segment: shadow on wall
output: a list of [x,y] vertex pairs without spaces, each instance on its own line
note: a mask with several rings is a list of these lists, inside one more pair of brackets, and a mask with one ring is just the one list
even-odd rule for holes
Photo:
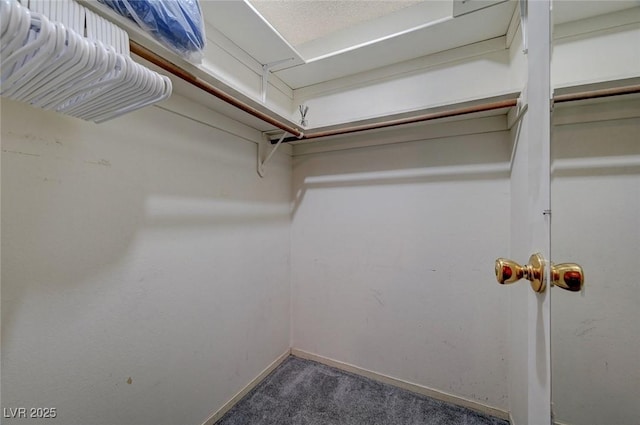
[[10,295],[10,302],[3,302],[3,339],[12,332],[11,317],[20,308],[23,291],[36,288],[45,293],[52,293],[62,287],[74,285],[119,259],[131,243],[144,217],[144,186],[131,178],[140,152],[117,151],[125,144],[135,142],[126,136],[125,126],[112,123],[101,128],[50,112],[36,110],[19,103],[3,99],[2,118],[2,239],[4,295]]
[[627,174],[632,175],[640,173],[640,145],[628,134],[637,134],[640,127],[638,118],[623,119],[562,125],[554,127],[552,142],[552,178],[565,177],[583,177],[609,175],[620,175]]
[[[303,93],[297,101],[310,107],[312,124],[316,127],[330,126],[368,119],[372,117],[407,112],[449,104],[454,100],[463,101],[473,98],[483,98],[510,90],[519,91],[520,85],[519,81],[506,81],[512,78],[509,70],[515,57],[520,56],[519,49],[509,50],[501,47],[497,50],[478,55],[478,49],[483,50],[482,43],[486,48],[493,43],[494,49],[496,40],[489,40],[479,44],[467,46],[456,49],[439,53],[423,58],[419,58],[400,65],[402,70],[391,78],[378,78],[362,81],[352,81],[347,86],[341,85],[331,90],[310,94],[308,100]],[[470,72],[484,75],[481,84],[477,79],[469,78]]]
[[500,179],[509,178],[510,166],[511,144],[508,131],[493,132],[403,143],[399,144],[360,148],[299,156],[294,159],[294,171],[292,217],[294,216],[304,198],[306,191],[312,189],[343,187],[401,185],[418,183],[457,182],[486,179]]
[[[585,291],[579,294],[553,290],[551,338],[552,389],[556,418],[563,423],[636,423],[640,413],[636,395],[640,389],[640,370],[637,366],[640,338],[638,296],[637,262],[640,257],[640,145],[638,137],[640,130],[640,102],[635,102],[636,117],[556,126],[553,133],[552,158],[553,173],[552,190],[553,219],[552,224],[552,245],[555,258],[563,262],[578,262],[585,270]],[[596,107],[598,113],[617,106],[613,101]],[[601,398],[606,391],[606,402]]]
[[149,108],[101,125],[94,124],[2,99],[2,253],[2,275],[6,290],[3,294],[3,338],[11,338],[13,313],[20,309],[24,291],[36,290],[42,293],[54,293],[62,287],[83,290],[82,285],[92,280],[95,291],[107,291],[110,280],[100,275],[108,273],[115,264],[131,260],[131,250],[142,230],[175,232],[171,236],[179,239],[192,228],[249,227],[271,222],[287,223],[289,219],[289,188],[278,186],[280,168],[285,165],[281,157],[274,158],[272,172],[276,179],[259,179],[255,170],[256,145],[156,108]]

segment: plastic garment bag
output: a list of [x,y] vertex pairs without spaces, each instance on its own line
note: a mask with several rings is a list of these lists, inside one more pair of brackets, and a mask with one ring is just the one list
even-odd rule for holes
[[184,58],[195,63],[201,62],[206,39],[204,29],[204,21],[198,0],[98,0],[113,9],[120,14],[133,20],[142,28]]

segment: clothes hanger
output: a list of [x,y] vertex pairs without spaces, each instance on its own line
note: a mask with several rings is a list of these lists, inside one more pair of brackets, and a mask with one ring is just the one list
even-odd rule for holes
[[126,66],[128,71],[133,73],[134,77],[126,79],[123,83],[118,86],[112,87],[108,95],[100,99],[93,105],[81,112],[82,116],[87,117],[107,112],[119,107],[120,105],[127,104],[139,97],[144,95],[151,87],[154,82],[148,77],[143,68],[128,58],[125,58]]
[[80,60],[74,67],[69,70],[67,74],[60,74],[50,81],[37,93],[31,96],[29,100],[32,105],[42,107],[60,91],[73,86],[74,82],[78,81],[95,68],[98,58],[97,51],[91,43],[83,37],[76,34],[72,33],[74,37],[78,39]]
[[116,58],[116,65],[114,71],[103,78],[91,87],[91,92],[76,102],[61,107],[59,111],[75,116],[82,113],[87,110],[98,106],[100,99],[106,95],[109,96],[114,96],[114,88],[120,85],[134,76],[125,68],[125,61],[123,57],[119,55]]
[[34,75],[20,85],[16,85],[4,94],[16,100],[24,100],[23,97],[29,93],[39,89],[46,81],[65,71],[74,65],[76,61],[80,59],[77,49],[76,38],[70,37],[70,33],[62,24],[56,23],[56,31],[64,31],[65,37],[64,41],[57,51],[57,55],[52,58],[52,61],[45,66],[41,66]]
[[8,30],[9,24],[11,22],[10,18],[12,5],[8,0],[0,0],[0,40],[4,37],[6,31]]
[[171,96],[172,90],[172,85],[171,81],[168,77],[161,75],[160,77],[163,83],[163,87],[162,94],[158,98],[152,99],[144,103],[138,103],[131,106],[111,113],[96,117],[92,118],[93,121],[97,123],[101,123],[118,117],[149,105],[157,103],[167,99]]
[[95,43],[98,58],[95,67],[75,82],[69,82],[66,87],[50,99],[43,107],[45,109],[59,109],[64,105],[78,100],[78,96],[82,96],[86,91],[91,89],[91,85],[95,83],[112,71],[115,66],[116,58],[114,53],[107,50],[101,42]]
[[14,51],[3,60],[3,66],[10,70],[8,75],[2,77],[2,87],[0,90],[0,94],[3,94],[15,84],[19,84],[20,79],[26,78],[38,71],[38,67],[52,57],[55,53],[55,47],[59,43],[59,39],[55,26],[42,16],[38,14],[29,14],[29,27],[35,29],[31,34],[35,36],[33,40]]
[[[28,9],[22,7],[16,0],[11,3],[9,22],[7,30],[2,37],[3,45],[0,49],[0,59],[3,59],[16,49],[23,45],[25,37],[28,35],[30,27],[30,13]],[[4,40],[9,39],[8,43]]]
[[[84,119],[102,122],[168,98],[172,90],[171,80],[130,59],[128,36],[125,31],[95,14],[84,9],[71,0],[54,1],[30,0],[31,11],[14,0],[0,0],[0,34],[3,69],[0,78],[0,94],[46,109],[51,109]],[[78,16],[86,16],[86,38],[70,27],[81,25],[81,34],[85,32],[85,24]]]

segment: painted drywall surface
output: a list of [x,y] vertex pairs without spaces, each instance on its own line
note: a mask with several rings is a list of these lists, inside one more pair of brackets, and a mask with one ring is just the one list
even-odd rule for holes
[[509,233],[509,148],[508,132],[497,132],[299,156],[294,158],[294,210],[292,228],[293,347],[325,357],[507,410],[507,292],[495,282],[493,266],[495,258],[507,254]]
[[[200,68],[254,100],[262,102],[262,71],[261,64],[247,54],[207,24],[207,43],[205,47],[203,62]],[[268,79],[267,96],[267,104],[270,109],[286,117],[296,118],[295,113],[298,109],[293,107],[292,102],[293,93],[291,89],[287,86],[274,74],[270,74]]]
[[553,46],[552,65],[552,83],[554,87],[560,87],[640,76],[640,49],[638,41],[640,37],[640,6],[627,10],[580,21],[568,23],[556,27]]
[[[289,347],[290,157],[275,155],[264,180],[255,173],[257,144],[158,108],[148,108],[100,126],[2,100],[2,408],[36,407],[57,408],[57,417],[46,424],[85,425],[200,424]],[[38,424],[42,419],[3,419],[3,424]]]
[[[400,113],[501,94],[520,88],[509,85],[510,78],[509,51],[504,49],[504,38],[448,51],[423,59],[387,67],[393,74],[382,77],[383,71],[379,70],[321,85],[315,90],[311,88],[294,90],[294,103],[308,105],[309,109],[308,117],[311,126],[319,127],[397,113]],[[502,48],[496,51],[496,45]]]
[[[526,82],[526,62],[523,53],[521,28],[517,28],[512,41],[506,37],[500,37],[364,73],[294,90],[294,104],[309,105],[308,121],[312,127],[319,127],[427,108],[522,90]],[[555,88],[632,77],[640,74],[640,51],[638,47],[640,7],[578,21],[557,25],[554,30],[554,44],[552,63],[552,83]]]
[[[638,142],[640,118],[556,126],[553,135],[553,158],[552,203],[553,212],[552,249],[554,262],[576,262],[584,267],[586,288],[583,294],[566,292],[557,288],[552,289],[552,332],[553,400],[556,419],[561,423],[586,425],[637,423],[640,413],[638,398],[640,391],[640,371],[638,364],[640,349],[640,286],[637,274],[637,263],[640,256],[640,146]],[[636,102],[637,110],[640,117],[640,102]]]

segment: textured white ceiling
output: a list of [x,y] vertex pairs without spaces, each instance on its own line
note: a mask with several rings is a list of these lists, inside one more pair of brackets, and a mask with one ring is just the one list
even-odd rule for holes
[[261,15],[293,46],[299,46],[309,41],[316,40],[346,28],[387,15],[425,0],[303,0],[250,0],[250,2]]

